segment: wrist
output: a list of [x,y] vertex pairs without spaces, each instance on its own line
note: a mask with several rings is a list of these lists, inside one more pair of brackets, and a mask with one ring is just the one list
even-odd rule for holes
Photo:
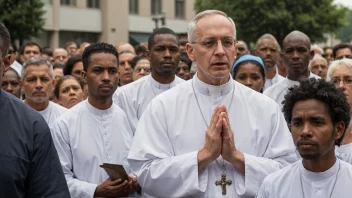
[[199,172],[203,170],[206,166],[208,164],[213,161],[212,158],[211,154],[205,149],[202,149],[198,151],[197,159],[198,161],[198,170]]
[[239,171],[244,174],[245,165],[244,160],[244,154],[241,152],[237,150],[233,152],[232,151],[231,160],[229,162],[234,165],[235,168]]

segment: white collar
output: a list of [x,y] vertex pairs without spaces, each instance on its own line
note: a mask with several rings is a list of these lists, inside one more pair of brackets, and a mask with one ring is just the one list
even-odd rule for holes
[[112,113],[114,108],[114,103],[112,103],[112,104],[109,108],[104,110],[98,109],[90,104],[87,98],[85,101],[82,101],[86,104],[85,105],[89,111],[93,114],[101,116],[102,115],[106,115]]
[[177,80],[177,76],[175,76],[174,80],[169,84],[164,84],[160,83],[153,78],[151,74],[148,77],[148,81],[152,86],[153,87],[158,89],[165,90],[169,89],[177,85],[176,80]]
[[213,96],[215,95],[220,96],[220,95],[222,96],[227,94],[234,89],[234,82],[232,79],[230,73],[229,76],[230,77],[228,82],[222,85],[216,86],[207,84],[200,80],[197,75],[199,73],[196,73],[193,78],[192,80],[194,84],[194,88],[204,95]]
[[300,172],[303,176],[309,180],[314,181],[321,181],[329,178],[337,174],[339,170],[340,163],[339,159],[336,158],[336,162],[335,163],[332,167],[327,170],[323,172],[312,172],[306,169],[303,165],[303,160],[300,164],[300,166],[299,168]]

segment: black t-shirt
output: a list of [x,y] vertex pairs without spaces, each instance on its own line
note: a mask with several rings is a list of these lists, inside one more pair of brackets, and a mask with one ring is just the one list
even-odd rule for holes
[[0,197],[9,197],[13,198],[22,197],[31,197],[35,198],[44,197],[70,197],[67,185],[60,163],[57,152],[54,145],[48,125],[40,114],[10,94],[0,89]]

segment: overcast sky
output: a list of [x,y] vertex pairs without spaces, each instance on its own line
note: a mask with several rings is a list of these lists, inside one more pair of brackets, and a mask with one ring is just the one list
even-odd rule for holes
[[344,5],[352,9],[352,0],[334,0],[335,2],[336,3]]

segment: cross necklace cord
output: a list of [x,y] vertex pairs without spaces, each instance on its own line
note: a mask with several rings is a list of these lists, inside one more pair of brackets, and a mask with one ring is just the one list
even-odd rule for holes
[[[231,185],[232,183],[232,181],[230,180],[226,180],[226,164],[223,158],[222,160],[222,169],[221,180],[217,181],[215,181],[215,185],[221,185],[222,189],[222,195],[226,195],[226,185]],[[194,85],[194,81],[193,79],[192,84],[193,92],[195,96],[196,101],[200,112],[202,116],[203,120],[207,127],[208,129],[209,127],[209,126],[205,118],[201,109],[197,95],[195,91]],[[228,109],[228,113],[229,111],[233,101],[234,95],[234,89],[233,87],[232,95]],[[215,160],[217,165],[220,167],[221,167],[218,162],[219,161]]]
[[[339,167],[336,174],[334,183],[331,191],[330,194],[329,198],[331,198],[336,184],[338,178],[338,174],[340,170],[341,166],[340,162],[339,164]],[[304,191],[303,187],[302,174],[300,174],[300,179],[302,190],[302,197],[305,198]],[[338,160],[337,158],[336,160]]]

